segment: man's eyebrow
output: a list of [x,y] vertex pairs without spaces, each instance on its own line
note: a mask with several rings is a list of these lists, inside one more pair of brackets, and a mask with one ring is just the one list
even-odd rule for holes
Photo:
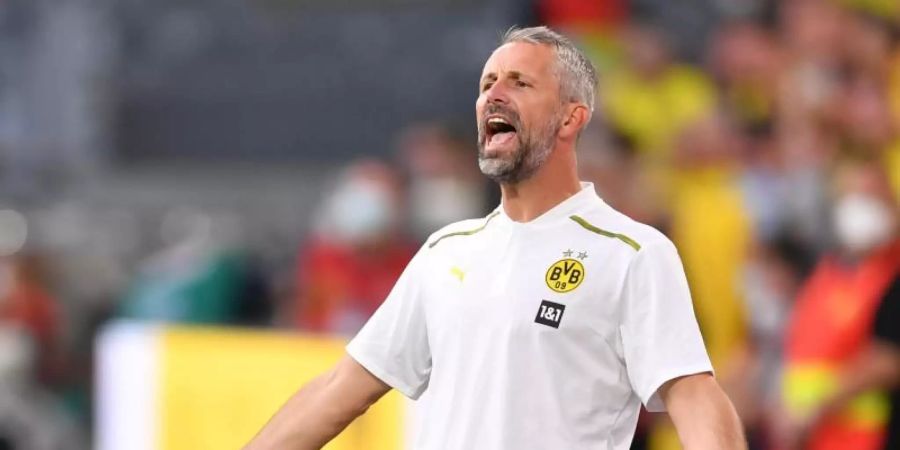
[[508,74],[509,78],[515,79],[516,80],[524,78],[528,78],[527,76],[522,73],[518,71],[509,71]]
[[[512,70],[506,72],[508,78],[515,80],[525,79],[529,79],[529,76],[519,71]],[[494,81],[498,79],[498,74],[491,72],[484,75],[481,80],[482,83],[486,81]]]

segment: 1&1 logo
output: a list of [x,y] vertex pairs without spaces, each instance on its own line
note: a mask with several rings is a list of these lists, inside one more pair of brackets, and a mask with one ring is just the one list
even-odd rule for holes
[[546,273],[545,280],[548,287],[555,292],[564,293],[572,291],[580,285],[584,278],[585,274],[584,267],[580,261],[570,258],[557,261],[549,267]]

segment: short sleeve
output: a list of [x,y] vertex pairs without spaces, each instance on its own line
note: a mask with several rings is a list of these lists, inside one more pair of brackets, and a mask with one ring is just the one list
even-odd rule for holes
[[689,289],[680,259],[674,246],[669,240],[644,246],[633,259],[628,270],[623,290],[622,317],[620,327],[620,334],[627,373],[632,387],[648,410],[652,412],[665,412],[665,407],[657,391],[667,381],[682,376],[713,371],[694,313]]
[[346,351],[355,360],[379,379],[412,399],[418,398],[426,388],[430,377],[431,367],[431,356],[423,307],[421,286],[425,253],[424,246],[410,262],[394,286],[387,298],[359,332],[347,346]]
[[892,344],[896,346],[900,346],[900,276],[896,276],[894,280],[884,296],[875,317],[875,322],[874,333],[877,340]]

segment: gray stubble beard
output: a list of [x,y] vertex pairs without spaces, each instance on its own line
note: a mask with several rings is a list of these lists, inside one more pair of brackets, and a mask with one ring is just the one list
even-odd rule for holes
[[551,120],[538,136],[530,136],[523,138],[523,134],[517,129],[516,136],[519,145],[510,157],[501,156],[489,158],[484,155],[484,141],[481,137],[484,131],[479,128],[478,146],[479,150],[478,156],[479,168],[484,175],[499,184],[516,184],[529,178],[545,163],[553,149],[556,137],[560,129],[560,124],[555,120]]

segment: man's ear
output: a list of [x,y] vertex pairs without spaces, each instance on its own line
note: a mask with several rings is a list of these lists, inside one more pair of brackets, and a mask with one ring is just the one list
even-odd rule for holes
[[578,103],[572,103],[566,107],[566,111],[559,132],[559,136],[564,139],[575,139],[581,130],[585,127],[591,116],[591,112],[585,105]]

